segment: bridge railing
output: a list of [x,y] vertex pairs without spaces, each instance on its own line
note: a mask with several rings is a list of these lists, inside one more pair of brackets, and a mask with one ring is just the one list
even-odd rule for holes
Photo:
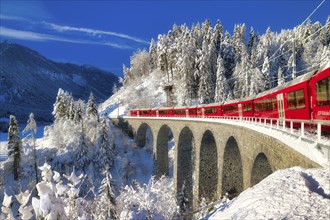
[[325,128],[330,129],[330,121],[322,121],[300,120],[290,119],[268,118],[250,117],[224,116],[219,117],[203,117],[206,118],[214,118],[228,120],[241,121],[258,125],[266,127],[273,129],[280,130],[291,135],[295,135],[302,138],[305,137],[311,137],[314,133],[316,136],[316,140],[321,142],[322,132],[322,127]]
[[[330,121],[305,120],[286,119],[272,118],[250,117],[228,116],[206,116],[202,117],[196,116],[192,117],[180,116],[160,116],[156,118],[183,118],[181,119],[189,118],[196,119],[203,118],[224,120],[233,121],[237,121],[249,123],[262,126],[281,131],[288,134],[297,136],[298,137],[313,140],[320,142],[322,138],[322,131],[325,127],[330,132]],[[330,141],[329,137],[323,136]]]

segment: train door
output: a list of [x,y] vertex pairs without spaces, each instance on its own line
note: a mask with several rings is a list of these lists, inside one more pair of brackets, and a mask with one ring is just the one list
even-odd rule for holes
[[242,114],[243,116],[242,111],[242,105],[240,102],[238,105],[239,118],[242,119]]
[[284,103],[283,93],[277,95],[278,109],[278,115],[280,120],[284,120],[285,118]]

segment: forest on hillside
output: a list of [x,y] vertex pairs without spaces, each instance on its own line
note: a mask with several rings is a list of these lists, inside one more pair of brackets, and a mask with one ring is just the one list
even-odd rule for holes
[[[175,26],[165,34],[159,34],[157,41],[151,40],[149,51],[139,50],[132,55],[130,61],[130,67],[123,66],[124,77],[122,81],[124,88],[136,85],[155,72],[161,71],[164,82],[163,89],[169,93],[170,101],[166,105],[190,105],[196,103],[203,104],[217,102],[221,102],[253,96],[265,90],[273,88],[298,76],[322,67],[330,61],[330,15],[324,26],[319,22],[313,23],[309,20],[290,30],[283,30],[279,33],[273,32],[269,26],[263,35],[256,33],[252,26],[248,35],[245,23],[235,25],[232,36],[228,31],[224,31],[219,19],[213,27],[208,19],[201,24],[197,23],[190,28],[185,24]],[[141,102],[135,102],[132,107],[140,107]]]

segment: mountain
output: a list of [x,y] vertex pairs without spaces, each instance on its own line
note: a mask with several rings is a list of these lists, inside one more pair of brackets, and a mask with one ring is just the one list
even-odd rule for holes
[[15,115],[18,120],[26,120],[30,112],[33,112],[39,121],[49,121],[53,119],[51,114],[59,87],[72,93],[75,99],[81,98],[87,100],[91,91],[99,103],[111,96],[113,84],[118,81],[116,76],[109,72],[104,71],[94,67],[85,65],[81,66],[68,63],[58,63],[50,60],[44,57],[39,53],[21,45],[13,43],[2,42],[0,48],[0,58],[1,62],[0,73],[0,118],[9,117],[10,114]]

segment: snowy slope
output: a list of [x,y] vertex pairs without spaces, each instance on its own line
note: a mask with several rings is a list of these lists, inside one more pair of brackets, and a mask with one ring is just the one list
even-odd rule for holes
[[218,205],[217,209],[208,214],[204,219],[211,219],[215,220],[220,219],[329,219],[330,213],[330,171],[329,167],[320,169],[309,169],[305,170],[298,167],[294,167],[289,169],[276,171],[258,184],[253,187],[248,189],[231,201]]
[[166,95],[163,89],[166,80],[160,70],[154,71],[137,83],[131,84],[127,87],[122,87],[112,96],[99,106],[99,111],[103,113],[100,114],[105,114],[110,115],[111,112],[113,114],[110,116],[117,116],[118,114],[117,106],[121,107],[119,115],[128,115],[128,108],[143,108],[158,107],[165,106],[166,100]]

